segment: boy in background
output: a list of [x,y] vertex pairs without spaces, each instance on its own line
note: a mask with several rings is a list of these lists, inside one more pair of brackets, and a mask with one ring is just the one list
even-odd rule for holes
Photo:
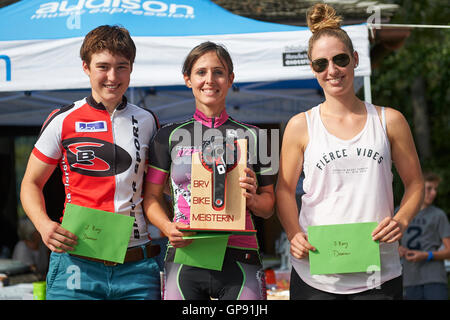
[[[425,190],[424,200],[418,213],[409,225],[402,238],[399,250],[400,255],[403,259],[403,283],[406,300],[448,300],[447,277],[444,261],[450,258],[450,225],[447,217],[444,211],[433,205],[438,189],[441,180],[439,176],[430,172],[424,174]],[[442,246],[443,250],[439,250]]]

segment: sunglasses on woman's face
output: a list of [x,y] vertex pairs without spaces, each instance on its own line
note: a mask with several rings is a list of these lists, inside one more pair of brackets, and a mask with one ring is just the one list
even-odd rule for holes
[[[312,67],[314,71],[319,73],[322,72],[327,69],[327,68],[329,64],[329,60],[325,58],[320,58],[313,61],[312,62]],[[345,53],[340,53],[342,54],[335,55],[332,59],[333,63],[336,65],[340,67],[345,67],[349,64],[350,60],[350,59],[349,55]]]

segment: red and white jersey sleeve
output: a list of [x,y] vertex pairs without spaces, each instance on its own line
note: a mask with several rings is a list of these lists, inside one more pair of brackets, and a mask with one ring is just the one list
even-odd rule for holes
[[156,117],[149,111],[129,103],[124,99],[111,116],[102,104],[97,104],[91,96],[68,106],[55,111],[46,119],[32,153],[42,161],[49,164],[59,164],[63,175],[62,180],[65,187],[66,203],[72,203],[77,205],[136,217],[130,240],[129,247],[143,244],[148,241],[149,237],[142,207],[142,192],[144,172],[148,161],[148,151],[150,142],[159,127]]

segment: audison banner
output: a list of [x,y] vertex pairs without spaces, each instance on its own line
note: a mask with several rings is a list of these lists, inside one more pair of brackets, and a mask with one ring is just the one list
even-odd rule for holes
[[[136,0],[69,0],[61,1],[38,0],[34,1],[21,1],[0,9],[0,91],[52,90],[89,88],[89,80],[82,71],[79,50],[84,36],[95,27],[105,24],[120,24],[129,30],[137,46],[137,55],[132,73],[130,87],[184,85],[181,69],[182,62],[192,48],[202,42],[208,40],[224,44],[232,56],[235,66],[235,82],[275,81],[313,78],[306,52],[307,43],[311,34],[308,28],[257,21],[235,15],[207,0],[154,1]],[[361,58],[355,76],[370,76],[370,66],[368,32],[366,25],[344,26]]]

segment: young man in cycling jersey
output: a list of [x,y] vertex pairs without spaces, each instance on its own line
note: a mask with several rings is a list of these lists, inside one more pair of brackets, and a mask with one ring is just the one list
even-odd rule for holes
[[[29,160],[22,184],[21,199],[25,211],[35,225],[47,247],[52,251],[47,279],[47,299],[160,299],[159,269],[153,257],[159,253],[159,247],[151,245],[142,208],[142,183],[147,161],[148,147],[159,126],[156,117],[150,112],[127,102],[124,95],[128,87],[136,53],[134,42],[126,29],[120,27],[104,25],[96,28],[86,35],[80,51],[83,70],[89,77],[92,91],[90,96],[52,112],[44,123]],[[42,189],[57,165],[61,167],[66,196],[65,204],[72,204],[134,217],[134,222],[123,264],[70,254],[77,244],[77,236],[61,227],[60,223],[51,220],[47,214]]]

